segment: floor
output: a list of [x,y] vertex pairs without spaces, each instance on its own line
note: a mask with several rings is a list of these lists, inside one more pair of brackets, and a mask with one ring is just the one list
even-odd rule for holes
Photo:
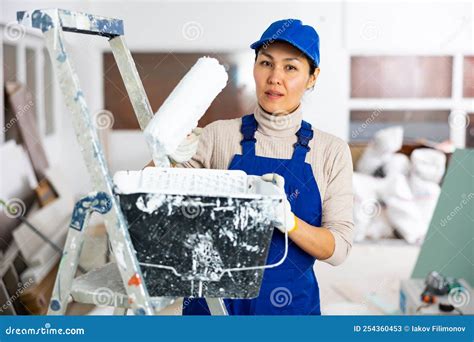
[[355,244],[348,259],[341,265],[335,267],[322,262],[316,263],[315,268],[321,294],[322,313],[335,315],[339,314],[348,315],[369,314],[373,315],[382,314],[397,314],[399,307],[399,288],[400,280],[409,278],[418,257],[420,247],[407,244],[401,240],[385,240],[380,242],[362,243]]
[[[348,259],[342,265],[335,267],[322,262],[316,262],[315,269],[320,288],[322,313],[328,315],[375,315],[398,314],[399,286],[399,280],[409,278],[416,261],[420,247],[408,245],[400,240],[386,240],[377,242],[355,244]],[[112,307],[95,307],[91,305],[84,305],[74,303],[68,311],[69,315],[110,315],[114,312]],[[180,315],[182,300],[178,300],[160,313],[160,315]]]

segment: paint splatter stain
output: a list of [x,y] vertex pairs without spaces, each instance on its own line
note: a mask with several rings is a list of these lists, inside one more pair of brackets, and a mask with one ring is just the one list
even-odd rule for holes
[[146,313],[145,309],[140,307],[141,308],[139,308],[134,311],[135,315],[145,315]]
[[61,306],[60,302],[57,300],[52,300],[50,306],[51,310],[56,311],[60,310]]
[[139,286],[141,283],[141,279],[138,274],[139,273],[135,273],[129,280],[128,282],[128,286]]

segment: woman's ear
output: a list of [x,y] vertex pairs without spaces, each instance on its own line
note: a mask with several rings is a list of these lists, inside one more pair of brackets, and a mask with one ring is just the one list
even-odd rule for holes
[[314,86],[318,77],[320,72],[320,68],[316,68],[313,74],[311,74],[309,80],[308,79],[308,84],[307,89],[311,89],[315,87]]

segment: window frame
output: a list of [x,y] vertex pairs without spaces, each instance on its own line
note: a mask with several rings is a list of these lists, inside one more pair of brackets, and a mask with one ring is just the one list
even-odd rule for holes
[[[52,113],[51,117],[52,121],[53,129],[50,134],[46,134],[45,94],[44,83],[46,70],[45,65],[44,51],[47,51],[42,33],[25,27],[21,36],[17,39],[10,39],[5,32],[9,24],[0,23],[0,52],[3,62],[3,49],[4,43],[16,47],[16,63],[17,65],[16,76],[17,81],[25,85],[27,84],[27,48],[34,51],[35,92],[34,97],[37,122],[40,138],[41,136],[46,151],[51,151],[55,156],[58,151],[61,122],[59,115],[61,103],[59,101],[59,89],[53,68],[50,68],[51,74],[50,79],[53,80],[51,87],[52,95]],[[6,102],[3,90],[0,93],[0,107],[2,110],[0,117],[0,124],[2,128],[5,127],[5,114],[4,110]],[[0,131],[0,144],[5,143],[5,134],[3,129]],[[0,68],[0,84],[4,84],[3,68]]]
[[[351,51],[348,58],[349,68],[349,83],[348,108],[349,128],[351,121],[351,111],[358,110],[371,111],[383,108],[383,110],[448,110],[452,113],[461,113],[463,110],[466,114],[474,110],[474,103],[473,98],[463,98],[463,90],[464,78],[463,80],[464,60],[464,56],[473,56],[469,51],[452,53],[427,51],[408,51],[404,53],[397,51],[363,52]],[[452,82],[451,97],[446,98],[351,98],[351,84],[350,71],[352,67],[352,57],[378,57],[380,56],[388,57],[393,56],[445,56],[452,57]],[[466,139],[466,129],[457,129],[449,126],[449,137],[456,147],[460,148],[465,147]],[[348,133],[349,142],[353,142],[351,132]]]

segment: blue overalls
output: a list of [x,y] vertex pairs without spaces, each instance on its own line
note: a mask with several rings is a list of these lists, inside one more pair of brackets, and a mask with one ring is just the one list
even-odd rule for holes
[[[285,178],[285,190],[293,212],[297,217],[310,224],[317,227],[321,226],[322,205],[319,190],[310,164],[305,163],[305,156],[310,149],[308,145],[313,136],[313,131],[309,123],[302,121],[301,127],[296,134],[298,139],[291,159],[280,159],[256,156],[255,153],[257,122],[253,114],[242,117],[241,131],[243,135],[242,146],[242,155],[235,155],[229,167],[230,170],[244,170],[247,174],[260,176],[267,173],[277,173]],[[284,262],[280,266],[265,270],[259,296],[253,299],[224,299],[229,315],[320,315],[319,286],[313,271],[313,266],[315,259],[289,240],[288,254]],[[271,243],[267,264],[275,263],[281,259],[285,249],[285,235],[275,228]],[[183,315],[210,315],[207,304],[204,299],[187,299],[183,309]]]

